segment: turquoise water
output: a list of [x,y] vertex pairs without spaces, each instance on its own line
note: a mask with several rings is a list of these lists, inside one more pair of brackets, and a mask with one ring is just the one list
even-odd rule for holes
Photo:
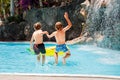
[[[62,65],[62,56],[59,57],[59,62],[57,66],[55,66],[53,65],[54,61],[54,57],[51,57],[47,56],[46,58],[46,62],[44,66],[41,66],[41,63],[37,63],[35,55],[32,55],[25,49],[29,47],[29,43],[17,42],[0,42],[0,73],[29,73],[46,74],[74,74],[91,75],[97,75],[114,76],[120,76],[120,51],[111,50],[107,49],[104,49],[89,45],[68,45],[70,49],[71,53],[71,57],[67,59],[67,61],[66,65]],[[56,44],[48,43],[50,44],[46,43],[45,44],[46,47],[54,46]]]

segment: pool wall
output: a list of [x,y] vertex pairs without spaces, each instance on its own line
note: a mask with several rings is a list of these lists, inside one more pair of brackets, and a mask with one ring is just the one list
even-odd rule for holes
[[75,75],[67,74],[30,74],[16,73],[11,73],[13,74],[9,73],[0,73],[0,79],[3,80],[120,80],[120,77],[114,76],[108,76],[94,75],[81,75],[73,74]]

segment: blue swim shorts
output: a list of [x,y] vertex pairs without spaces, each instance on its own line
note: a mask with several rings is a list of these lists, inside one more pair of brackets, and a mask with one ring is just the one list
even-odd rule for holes
[[61,52],[59,51],[65,52],[69,51],[67,47],[66,48],[66,44],[59,44],[61,45],[56,45],[56,50],[55,51],[56,53]]

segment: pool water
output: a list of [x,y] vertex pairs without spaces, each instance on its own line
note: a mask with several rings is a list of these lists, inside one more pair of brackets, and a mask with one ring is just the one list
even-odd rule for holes
[[[46,58],[46,62],[44,66],[41,66],[41,63],[38,63],[36,59],[36,56],[29,53],[26,49],[27,48],[29,48],[29,43],[25,42],[0,42],[0,73],[29,73],[34,74],[32,73],[41,74],[72,74],[89,75],[97,75],[114,76],[120,76],[120,51],[111,50],[109,49],[105,49],[97,47],[90,45],[78,45],[80,44],[72,45],[68,45],[68,46],[70,49],[71,53],[71,57],[68,58],[66,64],[67,65],[62,65],[62,56],[59,56],[59,62],[57,66],[53,65],[54,63],[54,57],[47,56]],[[45,43],[46,48],[47,47],[54,46],[56,45],[52,43]]]

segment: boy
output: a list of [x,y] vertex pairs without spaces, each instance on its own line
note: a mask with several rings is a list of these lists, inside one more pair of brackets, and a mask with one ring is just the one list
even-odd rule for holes
[[[42,23],[38,22],[34,24],[34,28],[35,30],[33,34],[31,39],[30,44],[31,50],[32,48],[37,56],[37,59],[39,63],[40,61],[40,57],[42,54],[42,66],[45,62],[45,54],[46,52],[45,47],[43,43],[43,34],[48,34],[47,31],[42,31],[41,28],[41,24]],[[32,44],[34,41],[34,45]],[[40,55],[40,53],[41,53],[41,54]]]
[[68,24],[64,29],[63,26],[61,22],[56,22],[55,27],[56,31],[51,34],[52,35],[46,35],[50,38],[53,37],[54,35],[57,43],[55,53],[54,55],[55,59],[55,63],[58,64],[58,52],[62,51],[66,53],[66,54],[63,58],[63,64],[67,64],[66,63],[65,59],[69,57],[70,56],[70,52],[66,46],[65,41],[65,32],[71,28],[72,24],[68,16],[68,14],[69,13],[65,12],[64,17],[66,20]]

